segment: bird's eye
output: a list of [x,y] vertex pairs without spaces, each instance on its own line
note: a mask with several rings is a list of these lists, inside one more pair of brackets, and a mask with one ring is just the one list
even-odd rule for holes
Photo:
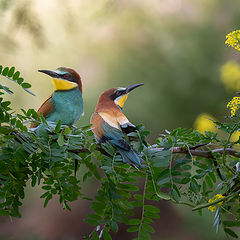
[[71,75],[70,77],[70,74],[64,74],[64,78],[66,79],[70,79]]
[[120,90],[119,92],[118,90],[116,93],[117,96],[120,96],[121,94]]

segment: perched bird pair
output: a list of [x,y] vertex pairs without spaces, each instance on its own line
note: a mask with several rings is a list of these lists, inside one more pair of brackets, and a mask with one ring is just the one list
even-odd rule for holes
[[[136,88],[144,84],[135,84],[125,88],[113,88],[106,91],[99,98],[95,111],[91,117],[92,131],[94,132],[95,136],[100,143],[109,142],[115,146],[122,157],[124,162],[128,163],[135,167],[141,167],[141,159],[131,147],[125,135],[126,134],[136,130],[136,127],[130,123],[126,116],[122,113],[122,109],[129,93]],[[63,67],[61,67],[54,71],[44,70],[38,70],[41,72],[51,76],[55,89],[54,93],[41,105],[37,112],[40,116],[41,111],[47,121],[57,122],[61,119],[62,124],[71,125],[80,119],[83,112],[82,87],[81,79],[78,73],[72,69]],[[34,128],[36,125],[32,125]]]

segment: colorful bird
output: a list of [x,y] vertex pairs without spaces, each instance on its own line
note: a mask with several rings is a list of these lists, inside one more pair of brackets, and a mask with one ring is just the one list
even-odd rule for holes
[[[46,74],[52,77],[52,81],[55,88],[55,91],[51,94],[49,98],[46,99],[37,111],[39,116],[41,112],[47,121],[53,122],[57,123],[60,119],[62,124],[71,125],[75,123],[83,114],[82,84],[81,79],[78,73],[72,69],[64,67],[59,67],[55,71],[43,70],[38,70],[38,71]],[[35,127],[38,125],[33,123],[31,127]]]
[[103,143],[107,141],[115,145],[118,151],[122,155],[123,161],[128,163],[136,168],[138,167],[142,168],[141,162],[142,160],[137,154],[131,147],[129,142],[126,138],[125,134],[136,130],[136,127],[131,123],[129,121],[126,116],[122,113],[122,109],[130,91],[138,87],[143,85],[142,83],[132,85],[125,88],[113,88],[106,91],[100,96],[97,105],[93,114],[90,121],[92,125],[92,131],[94,132],[95,136],[99,142]]

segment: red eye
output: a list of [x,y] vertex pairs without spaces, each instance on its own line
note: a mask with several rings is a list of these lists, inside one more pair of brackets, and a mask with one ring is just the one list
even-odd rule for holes
[[121,92],[117,91],[116,94],[118,96],[122,95],[121,94]]
[[64,78],[66,79],[70,79],[71,75],[70,77],[70,74],[64,74]]

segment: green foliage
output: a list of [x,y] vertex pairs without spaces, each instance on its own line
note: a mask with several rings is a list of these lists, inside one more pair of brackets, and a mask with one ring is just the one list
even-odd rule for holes
[[[110,144],[97,145],[89,126],[78,128],[61,125],[61,120],[56,124],[46,122],[43,116],[38,116],[34,109],[22,110],[22,114],[11,113],[10,102],[1,99],[0,106],[0,215],[20,217],[19,209],[25,196],[24,191],[27,181],[31,181],[31,186],[40,185],[44,192],[41,197],[44,201],[45,208],[54,195],[59,196],[59,201],[63,208],[70,210],[69,203],[79,198],[91,201],[93,213],[87,215],[86,221],[95,227],[92,232],[84,239],[112,239],[111,235],[117,232],[119,224],[123,223],[129,226],[127,231],[135,234],[135,239],[150,239],[155,230],[151,225],[159,216],[158,201],[167,200],[188,206],[202,215],[202,209],[207,208],[212,211],[216,211],[214,218],[214,225],[217,230],[222,226],[226,234],[234,238],[238,237],[233,228],[240,226],[240,212],[239,203],[240,183],[238,166],[239,154],[233,149],[240,141],[230,141],[232,135],[240,126],[240,119],[237,114],[226,123],[215,122],[216,126],[222,131],[221,138],[217,133],[207,132],[201,134],[195,130],[179,128],[160,136],[151,147],[146,141],[146,136],[150,133],[141,125],[137,126],[137,131],[128,135],[131,140],[132,146],[144,160],[142,169],[138,170],[124,163],[114,147]],[[13,68],[1,68],[1,75],[19,84],[24,90],[28,90],[29,85],[20,78],[20,73]],[[94,198],[84,195],[81,191],[81,185],[93,178],[98,182],[99,188]],[[12,94],[11,90],[1,84],[0,95],[8,93]],[[40,125],[34,129],[27,129],[26,124],[30,122],[34,122]],[[75,171],[81,168],[87,169],[79,177],[75,177]],[[141,217],[135,216],[134,209],[141,209]]]

